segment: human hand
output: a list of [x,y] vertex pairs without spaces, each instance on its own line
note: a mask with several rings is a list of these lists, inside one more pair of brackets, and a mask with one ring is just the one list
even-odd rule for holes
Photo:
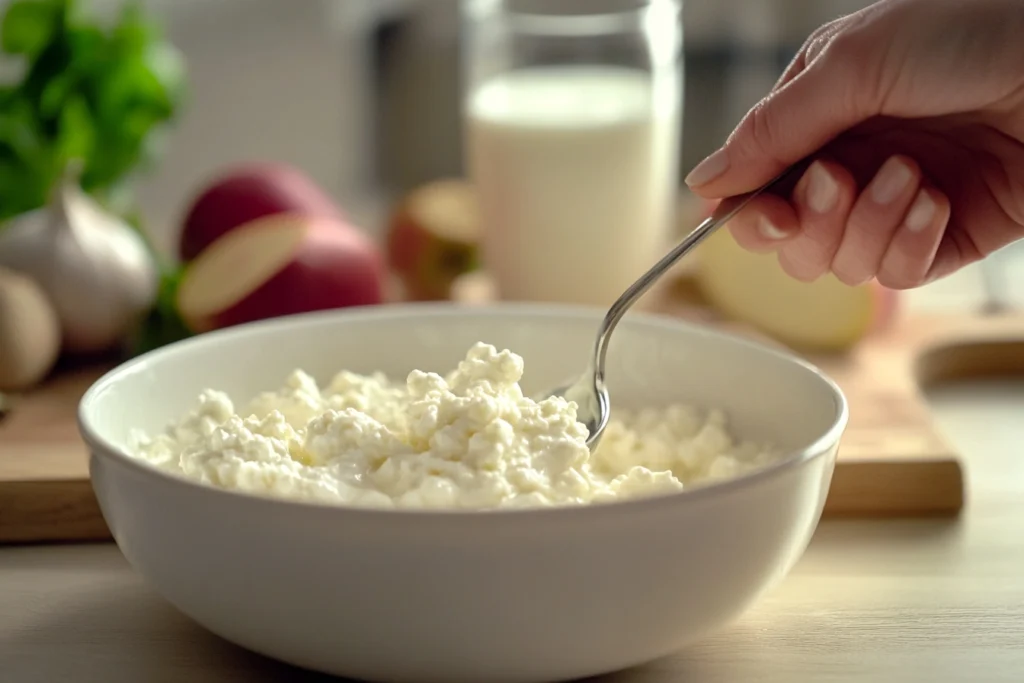
[[1024,2],[1014,0],[886,0],[826,25],[811,35],[770,94],[747,114],[722,148],[696,167],[686,181],[696,193],[712,200],[751,191],[803,158],[815,159],[788,195],[762,194],[729,223],[729,228],[739,244],[753,251],[777,251],[781,266],[795,278],[809,282],[830,271],[846,284],[857,285],[874,278],[887,287],[905,290],[945,276],[1024,236],[1024,39]]

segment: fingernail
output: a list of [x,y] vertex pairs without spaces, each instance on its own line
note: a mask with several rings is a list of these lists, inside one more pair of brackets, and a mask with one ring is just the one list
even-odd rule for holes
[[901,195],[913,178],[913,171],[907,164],[898,158],[893,157],[885,162],[871,185],[871,197],[878,204],[888,204]]
[[936,208],[936,204],[926,191],[923,190],[918,192],[916,197],[908,212],[905,222],[906,228],[912,232],[920,232],[930,225],[935,214]]
[[692,187],[698,187],[707,183],[722,175],[728,169],[729,163],[727,155],[723,149],[719,149],[699,163],[687,176],[685,180],[686,184]]
[[831,175],[820,162],[814,161],[808,169],[808,181],[806,193],[808,206],[816,213],[823,214],[830,212],[837,204],[839,193],[838,185]]
[[758,228],[761,234],[766,238],[772,240],[779,240],[787,237],[787,234],[775,226],[767,217],[761,216],[758,221]]

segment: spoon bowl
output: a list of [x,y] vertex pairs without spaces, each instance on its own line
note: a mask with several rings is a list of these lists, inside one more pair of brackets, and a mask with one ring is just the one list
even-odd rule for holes
[[586,426],[589,435],[586,442],[591,452],[595,449],[608,423],[610,414],[610,396],[602,377],[598,377],[593,371],[582,374],[576,382],[562,386],[539,397],[541,399],[551,396],[559,396],[577,404],[577,420]]

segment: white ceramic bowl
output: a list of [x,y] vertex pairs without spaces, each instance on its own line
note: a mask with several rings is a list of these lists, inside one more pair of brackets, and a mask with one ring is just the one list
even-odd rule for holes
[[115,540],[131,564],[167,600],[209,630],[244,647],[300,666],[344,676],[381,681],[517,683],[575,678],[613,671],[659,658],[725,625],[786,574],[802,553],[820,518],[848,408],[837,386],[806,363],[763,346],[683,322],[633,314],[623,321],[610,346],[608,381],[614,406],[681,401],[726,409],[735,434],[783,445],[791,453],[783,462],[749,476],[669,496],[590,507],[480,512],[379,511],[287,502],[218,490],[164,474],[125,454],[129,429],[159,430],[188,410],[201,389],[214,386],[241,400],[279,384],[290,370],[301,366],[323,381],[341,368],[362,372],[381,370],[399,378],[415,368],[448,371],[478,339],[519,352],[526,360],[525,391],[530,392],[559,383],[583,368],[602,312],[540,304],[462,308],[445,305],[403,305],[284,318],[204,335],[134,359],[101,378],[81,400],[80,429],[90,449],[92,483]]

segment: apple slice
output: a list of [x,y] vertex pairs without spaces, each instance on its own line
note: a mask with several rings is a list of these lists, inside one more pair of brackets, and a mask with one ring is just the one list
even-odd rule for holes
[[221,236],[264,216],[286,213],[302,214],[343,219],[341,211],[318,185],[299,169],[280,163],[247,163],[228,169],[195,198],[186,215],[179,240],[179,257],[184,262],[190,261]]
[[385,273],[381,257],[375,245],[361,232],[335,219],[300,215],[278,214],[251,222],[242,229],[226,234],[208,247],[187,267],[177,293],[178,311],[192,331],[200,332],[267,318],[326,309],[382,303]]
[[781,342],[799,350],[838,351],[852,346],[869,333],[889,323],[896,314],[899,293],[885,288],[873,281],[858,287],[847,286],[830,274],[812,283],[804,283],[789,276],[780,266],[775,255],[752,253],[740,247],[725,229],[709,238],[700,249],[697,282],[706,300],[727,317],[750,324]]
[[471,184],[463,180],[450,179],[431,182],[411,192],[396,208],[389,222],[386,246],[389,264],[404,286],[407,298],[414,300],[441,300],[450,298],[452,285],[458,277],[476,268],[479,221],[475,194]]

